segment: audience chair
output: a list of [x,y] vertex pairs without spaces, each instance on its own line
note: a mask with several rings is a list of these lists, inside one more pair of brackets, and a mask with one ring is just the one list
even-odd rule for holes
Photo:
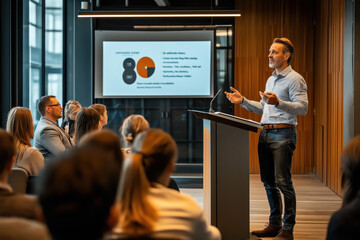
[[8,182],[9,184],[12,188],[14,192],[19,193],[25,194],[26,192],[27,186],[28,174],[26,170],[22,168],[13,168],[8,177]]

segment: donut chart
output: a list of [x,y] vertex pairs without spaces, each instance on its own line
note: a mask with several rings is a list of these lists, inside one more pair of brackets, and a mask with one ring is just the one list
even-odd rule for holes
[[137,73],[143,78],[148,78],[152,76],[155,71],[155,64],[153,60],[151,58],[147,57],[143,57],[138,60],[136,68]]

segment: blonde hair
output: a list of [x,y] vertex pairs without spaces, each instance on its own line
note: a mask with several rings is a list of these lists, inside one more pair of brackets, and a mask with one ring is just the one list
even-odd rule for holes
[[131,156],[125,160],[119,188],[119,196],[120,194],[119,204],[121,213],[119,222],[120,226],[125,234],[131,236],[139,236],[148,234],[153,231],[155,221],[159,218],[158,214],[154,206],[149,201],[147,197],[152,182],[157,182],[157,180],[169,164],[177,158],[177,149],[176,144],[170,135],[159,129],[148,129],[137,136],[133,144]]
[[150,127],[148,121],[141,115],[131,115],[124,119],[124,120],[122,125],[119,130],[121,134],[124,141],[125,141],[127,146],[131,146],[131,145],[137,134],[149,128]]
[[33,132],[33,124],[32,115],[30,110],[24,107],[14,107],[9,111],[7,120],[6,129],[9,132],[16,138],[16,142],[18,142],[22,144],[31,146],[30,139],[33,138],[34,133]]
[[28,108],[22,107],[14,107],[9,111],[7,119],[6,130],[14,136],[16,143],[17,154],[16,159],[21,158],[24,153],[27,146],[31,146],[30,139],[34,137],[33,126],[33,121],[31,112]]
[[66,104],[64,110],[64,121],[68,121],[69,120],[69,116],[74,110],[78,108],[79,109],[83,108],[82,107],[81,104],[77,101],[73,100],[69,100]]

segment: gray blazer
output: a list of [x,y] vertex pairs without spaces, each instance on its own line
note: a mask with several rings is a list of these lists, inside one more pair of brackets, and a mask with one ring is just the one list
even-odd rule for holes
[[61,153],[72,148],[73,146],[72,142],[68,134],[59,126],[53,121],[45,117],[41,117],[39,122],[36,128],[34,136],[34,145],[42,154],[44,156],[45,164],[49,162],[53,158],[57,156]]

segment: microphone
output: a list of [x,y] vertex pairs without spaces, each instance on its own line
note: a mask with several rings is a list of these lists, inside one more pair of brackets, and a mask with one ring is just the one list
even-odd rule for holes
[[214,100],[218,95],[221,91],[223,89],[219,89],[215,96],[213,97],[210,103],[210,107],[209,111],[210,113],[214,113],[215,112],[212,107],[212,104]]

